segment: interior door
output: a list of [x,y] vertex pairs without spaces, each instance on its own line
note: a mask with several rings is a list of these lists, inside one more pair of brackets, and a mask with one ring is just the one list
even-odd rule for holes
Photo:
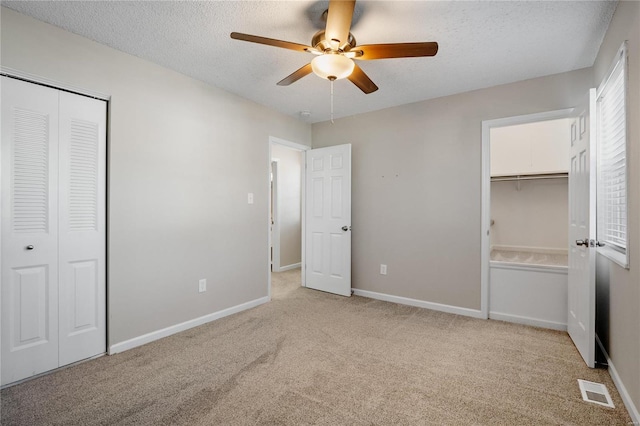
[[106,102],[2,76],[2,132],[0,185],[2,190],[1,243],[1,303],[2,350],[1,384],[7,384],[106,352]]
[[1,84],[2,108],[1,181],[2,197],[1,304],[2,310],[1,337],[1,384],[5,384],[58,367],[58,200],[58,91],[2,76]]
[[306,196],[305,217],[306,221],[305,250],[305,271],[307,287],[340,295],[351,296],[351,144],[330,147],[310,150],[306,152]]
[[60,92],[60,124],[59,153],[60,160],[59,219],[59,309],[60,365],[65,365],[106,352],[106,274],[105,263],[106,243],[105,239],[106,211],[106,102],[65,92]]
[[596,89],[590,89],[588,96],[575,110],[575,115],[571,127],[571,136],[569,184],[569,260],[568,283],[568,331],[576,347],[589,367],[595,367],[595,232],[595,131],[595,121]]

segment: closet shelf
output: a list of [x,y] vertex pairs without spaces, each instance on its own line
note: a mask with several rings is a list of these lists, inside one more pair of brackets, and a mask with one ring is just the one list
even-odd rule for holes
[[568,173],[547,173],[543,174],[538,174],[516,175],[494,176],[491,177],[491,182],[512,181],[536,180],[549,179],[564,179],[568,178]]

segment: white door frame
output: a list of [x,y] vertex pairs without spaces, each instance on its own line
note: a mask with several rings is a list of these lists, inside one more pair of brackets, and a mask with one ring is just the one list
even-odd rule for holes
[[271,218],[273,222],[271,228],[271,242],[270,246],[272,250],[271,263],[272,261],[271,270],[274,272],[280,272],[280,225],[279,216],[280,200],[277,198],[280,196],[278,175],[279,171],[278,167],[279,159],[272,157],[271,164],[272,179],[270,203],[271,201]]
[[491,214],[490,203],[491,205],[490,182],[491,175],[490,158],[490,130],[493,128],[559,119],[571,117],[574,108],[564,109],[544,112],[482,121],[482,174],[481,197],[481,312],[482,318],[489,319],[489,285],[490,263],[490,228]]
[[0,74],[28,82],[57,89],[105,101],[110,102],[111,96],[103,93],[55,80],[38,75],[28,73],[10,67],[0,66]]
[[[303,152],[302,164],[306,164],[306,153],[311,147],[272,136],[269,136],[268,171],[267,179],[269,198],[267,214],[268,219],[268,255],[267,264],[268,278],[267,287],[269,300],[271,300],[271,253],[272,241],[270,217],[272,209],[271,202],[271,180],[270,176],[272,167],[272,148],[273,144],[277,144]],[[305,195],[306,169],[303,165],[301,168],[301,233],[301,282],[302,286],[306,286],[305,277],[305,236],[305,232],[306,228],[305,223]]]

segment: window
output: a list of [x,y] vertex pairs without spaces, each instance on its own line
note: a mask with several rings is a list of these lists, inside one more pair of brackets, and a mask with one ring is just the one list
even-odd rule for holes
[[599,252],[624,267],[628,266],[627,248],[628,244],[627,219],[627,148],[626,123],[626,42],[620,49],[609,72],[598,89],[597,96],[597,239],[606,245]]

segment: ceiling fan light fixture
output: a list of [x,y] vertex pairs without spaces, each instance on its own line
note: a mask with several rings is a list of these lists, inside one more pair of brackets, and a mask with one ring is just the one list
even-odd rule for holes
[[312,73],[331,81],[347,78],[365,94],[369,94],[379,90],[375,84],[360,67],[356,65],[352,59],[368,61],[377,59],[408,58],[435,56],[438,51],[438,42],[422,42],[371,44],[358,46],[355,38],[350,31],[353,22],[356,0],[329,0],[329,7],[325,13],[326,19],[325,28],[315,33],[312,38],[311,45],[307,45],[248,34],[233,32],[230,35],[232,39],[272,46],[317,55],[313,60],[292,73],[277,83],[278,86],[287,86]]
[[332,80],[342,79],[348,77],[354,71],[355,64],[352,60],[340,54],[334,53],[327,53],[323,55],[315,57],[311,62],[311,66],[314,73],[320,77],[325,79]]

